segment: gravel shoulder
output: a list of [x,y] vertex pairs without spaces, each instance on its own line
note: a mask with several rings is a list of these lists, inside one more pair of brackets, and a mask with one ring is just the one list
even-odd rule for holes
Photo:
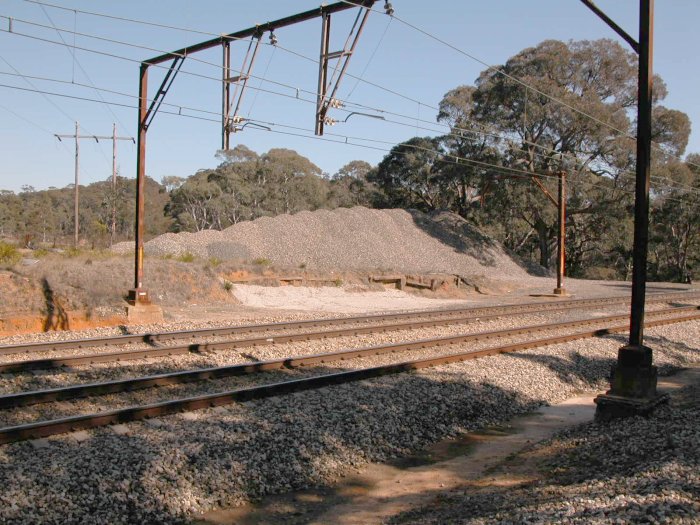
[[694,367],[686,377],[686,386],[671,393],[671,402],[647,418],[637,417],[605,424],[587,423],[564,430],[551,439],[531,445],[519,453],[508,458],[487,474],[450,491],[434,491],[429,496],[432,501],[421,508],[403,512],[386,521],[386,525],[553,523],[574,524],[651,523],[692,524],[700,520],[700,367]]
[[[187,523],[206,510],[236,506],[269,494],[326,485],[370,463],[408,455],[437,441],[510,420],[541,405],[554,403],[581,391],[604,391],[610,366],[623,337],[581,341],[356,383],[213,409],[50,438],[39,443],[23,442],[0,447],[0,522],[13,523]],[[649,329],[648,340],[664,373],[698,361],[700,321]]]

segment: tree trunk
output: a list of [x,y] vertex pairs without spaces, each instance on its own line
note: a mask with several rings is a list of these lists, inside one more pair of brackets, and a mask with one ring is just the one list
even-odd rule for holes
[[549,235],[549,227],[540,219],[538,219],[535,225],[538,237],[538,242],[540,253],[540,265],[548,269],[549,269],[550,265]]

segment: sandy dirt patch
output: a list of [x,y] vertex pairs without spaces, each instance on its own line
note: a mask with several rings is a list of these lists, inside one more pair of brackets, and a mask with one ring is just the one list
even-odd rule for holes
[[236,284],[231,291],[242,305],[255,308],[262,308],[339,313],[355,313],[402,310],[434,309],[476,304],[475,300],[436,299],[416,296],[400,290],[370,291],[353,291],[340,287],[270,287]]

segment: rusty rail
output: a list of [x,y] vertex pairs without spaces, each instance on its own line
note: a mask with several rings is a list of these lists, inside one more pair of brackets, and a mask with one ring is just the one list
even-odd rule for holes
[[[293,357],[250,363],[168,373],[145,377],[71,386],[30,392],[22,392],[0,396],[0,408],[4,409],[73,399],[95,395],[102,395],[197,381],[230,377],[286,368],[296,368],[341,360],[352,359],[463,343],[540,332],[550,330],[573,328],[611,322],[616,322],[627,319],[626,314],[606,317],[527,326],[518,328],[411,341],[297,357]],[[681,319],[686,320],[700,318],[700,306],[675,308],[649,313],[658,316],[692,311],[696,313]],[[651,326],[662,324],[666,320],[661,320],[647,323]],[[587,334],[599,335],[600,330],[595,330]],[[562,341],[568,341],[571,336],[562,336]],[[602,330],[607,333],[620,327]]]
[[[553,302],[542,301],[519,304],[498,305],[494,306],[417,311],[389,314],[379,314],[363,316],[326,318],[298,321],[257,324],[188,330],[112,336],[10,345],[0,345],[0,355],[6,355],[65,349],[78,349],[103,346],[111,346],[144,343],[154,345],[167,341],[246,334],[269,331],[296,329],[387,321],[420,317],[444,317],[464,315],[474,316],[485,315],[526,313],[564,309],[571,309],[629,303],[629,296],[621,296],[592,299],[557,300]],[[672,294],[648,294],[647,303],[656,303],[700,298],[700,292],[684,292]]]
[[[605,299],[584,300],[585,304],[569,301],[565,304],[533,303],[473,309],[437,310],[375,316],[313,320],[288,323],[275,323],[263,325],[248,325],[241,327],[231,327],[220,330],[236,330],[240,328],[246,332],[262,331],[271,326],[298,327],[315,326],[325,326],[338,319],[345,325],[349,319],[367,322],[372,320],[383,321],[395,318],[438,317],[430,320],[350,328],[312,332],[272,335],[254,338],[228,340],[212,343],[191,343],[136,350],[92,353],[75,356],[57,356],[51,358],[0,363],[0,373],[17,372],[32,370],[84,365],[180,355],[191,353],[205,353],[219,350],[260,346],[373,333],[448,325],[468,322],[472,320],[485,320],[497,318],[507,315],[524,315],[570,309],[578,309],[618,303],[618,298],[608,298],[607,302],[601,303]],[[192,332],[168,332],[164,335],[200,333],[200,329]],[[462,317],[446,317],[450,313],[455,314],[467,312]],[[663,302],[672,300],[667,298],[655,298],[655,302]],[[498,312],[480,316],[481,311]]]
[[[185,411],[189,411],[270,397],[367,379],[497,354],[567,342],[579,339],[627,331],[629,327],[626,324],[612,327],[562,336],[558,336],[475,351],[466,352],[363,369],[342,372],[224,392],[127,408],[96,414],[82,415],[9,427],[0,429],[0,445],[22,440],[39,438],[68,432],[145,419]],[[646,322],[647,327],[662,325],[699,319],[700,313],[684,317]]]

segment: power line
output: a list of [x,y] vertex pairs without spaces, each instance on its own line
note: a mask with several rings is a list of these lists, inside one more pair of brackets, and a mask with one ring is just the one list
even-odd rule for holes
[[[390,21],[395,18],[401,23],[430,38],[483,65],[489,69],[539,94],[615,131],[631,139],[636,140],[635,136],[617,128],[611,124],[594,117],[558,98],[543,92],[524,81],[500,69],[490,65],[477,57],[455,46],[391,13]],[[95,16],[109,18],[129,22],[182,31],[236,40],[235,38],[224,35],[133,19],[68,8],[34,0],[25,0],[25,1],[43,6]],[[419,101],[380,85],[351,74],[346,73],[347,76],[410,101],[423,105],[434,110],[439,110],[435,106]],[[119,44],[148,49],[158,52],[164,51],[125,42],[122,42],[92,35],[77,33],[82,36],[104,40]],[[700,165],[684,160],[680,157],[664,150],[661,146],[652,143],[653,146],[663,154],[699,168]],[[280,49],[304,59],[316,63],[316,60],[277,44]],[[313,91],[301,89],[277,81],[265,80],[287,88],[302,91],[317,96]],[[340,0],[344,3],[369,10],[384,15],[383,11],[365,7],[350,0]],[[193,60],[221,68],[219,65],[189,57]],[[12,19],[29,24],[42,25],[17,19]],[[347,101],[342,101],[362,107],[369,107]],[[63,29],[62,31],[71,33],[71,31]],[[258,78],[252,75],[251,78]]]
[[[498,173],[505,174],[511,177],[527,179],[538,177],[545,179],[556,179],[556,176],[545,174],[525,171],[457,156],[448,154],[432,149],[409,144],[400,144],[407,148],[421,150],[454,160],[455,164],[462,165],[464,163],[490,169]],[[378,151],[392,152],[392,149],[350,142],[350,140],[360,140],[377,143],[392,143],[385,141],[338,135],[333,134],[346,140],[336,140],[325,137],[263,128],[253,127],[249,129],[261,129],[273,133],[304,138],[312,140],[342,144]],[[570,186],[579,185],[632,194],[635,192],[621,188],[610,187],[586,181],[570,181]],[[220,123],[219,119],[200,117],[163,110],[164,114],[211,122]],[[55,93],[43,92],[47,94],[97,103],[102,103],[98,100]],[[270,122],[268,124],[306,131],[313,134],[312,130]],[[36,90],[0,84],[0,87],[6,87],[25,91],[38,92]],[[689,202],[684,199],[665,196],[664,199],[684,203]],[[107,102],[116,106],[134,108],[137,108],[126,104]],[[395,153],[404,155],[408,154],[395,151]],[[266,122],[253,120],[253,122]]]
[[[347,101],[341,101],[355,107],[372,110],[382,113],[389,114],[413,120],[417,122],[421,122],[433,124],[434,122],[419,118],[416,118],[398,113],[353,102],[345,100]],[[280,96],[304,101],[311,104],[315,104],[313,100],[304,99],[300,97],[265,89],[258,86],[259,87],[250,86],[251,89],[277,95]],[[475,133],[489,135],[500,138],[499,139],[508,141],[510,140],[501,136],[490,133],[472,129],[451,127],[443,124],[437,124],[453,130],[464,131],[470,133]],[[85,51],[133,62],[139,62],[138,60],[96,50],[81,47],[80,49]],[[69,46],[64,42],[58,42],[14,31],[10,33],[58,45]],[[252,78],[260,78],[260,85],[264,81],[268,81],[275,84],[294,89],[298,92],[301,91],[312,94],[316,93],[312,91],[296,88],[287,84],[269,80],[251,75]],[[119,43],[127,46],[144,47],[139,45],[108,39],[80,33],[81,36],[86,36],[115,43]],[[181,73],[220,82],[220,79],[200,74],[189,72],[183,69]],[[534,147],[544,149],[551,152],[552,150],[541,145],[523,140],[522,142],[530,144]],[[206,61],[191,59],[219,68],[223,67]],[[419,101],[414,101],[417,103],[433,109],[439,109]],[[170,70],[173,68],[156,64],[152,65],[164,69]],[[24,22],[26,23],[43,27],[47,27],[40,24],[35,24],[31,22]],[[163,51],[151,48],[147,49],[158,52]],[[309,60],[313,60],[300,54],[296,54]],[[376,84],[368,82],[371,86]],[[395,122],[398,124],[404,124],[402,123]],[[387,90],[395,94],[397,93]],[[340,109],[343,111],[348,111],[346,110]],[[416,130],[418,127],[416,124]]]
[[[177,30],[210,36],[220,37],[225,40],[240,40],[249,41],[249,38],[241,39],[220,34],[159,24],[135,19],[130,19],[69,8],[32,0],[25,0],[25,1],[40,5],[94,16],[114,19],[146,25]],[[413,102],[420,102],[415,99],[386,87],[346,72],[345,75],[349,77],[394,95]],[[154,49],[147,46],[139,45],[87,34],[78,33],[79,36],[84,36],[88,38],[93,38],[129,46],[164,53],[166,53],[162,50]],[[316,64],[317,60],[285,47],[277,43],[275,47],[293,55]],[[15,18],[11,20],[42,27],[41,24]],[[220,65],[189,57],[193,60],[218,67]],[[422,104],[436,110],[439,108],[424,103]],[[260,42],[264,45],[273,45],[266,42]],[[282,84],[286,87],[296,89],[295,87]],[[316,92],[306,91],[315,96]],[[71,31],[65,29],[62,31],[71,33]],[[4,16],[3,18],[9,19],[10,17]],[[252,74],[250,78],[256,78]]]
[[[417,118],[351,101],[338,99],[339,101],[354,107],[375,111],[425,123],[433,124],[433,121]],[[412,98],[374,83],[346,73],[346,75],[395,95],[437,111],[439,108]],[[156,52],[164,52],[163,50],[126,42],[83,33],[76,33],[81,36],[137,48],[145,49]],[[315,97],[319,94],[314,91],[298,88],[294,86],[250,74],[251,78],[261,79],[260,85],[265,81],[299,92],[305,92]],[[133,62],[141,61],[88,48],[80,47],[81,50]],[[289,98],[294,98],[315,104],[314,101],[282,93],[264,89],[259,86],[256,88],[251,86],[252,89]],[[11,33],[66,47],[70,47],[65,41],[61,42],[52,41],[31,35],[11,31]],[[274,46],[316,64],[316,60],[278,45]],[[221,65],[191,57],[187,57],[191,60],[220,69],[224,69]],[[183,69],[182,73],[220,82],[220,79],[190,72]],[[14,21],[45,28],[49,26],[14,18]],[[474,133],[489,134],[487,132],[471,129],[451,127],[453,129]],[[172,69],[166,66],[153,65],[165,69]],[[543,147],[535,143],[528,143],[536,147]],[[59,29],[64,32],[73,33],[69,30]],[[0,18],[9,18],[1,14]],[[449,128],[446,124],[437,124]],[[240,73],[240,71],[230,68],[235,71]]]
[[[489,70],[501,75],[541,95],[554,102],[564,106],[579,114],[613,130],[631,139],[636,140],[636,136],[618,128],[613,125],[585,112],[554,96],[544,92],[532,85],[515,76],[508,73],[497,67],[491,65],[486,62],[431,33],[393,14],[390,16],[406,26],[474,61],[484,66]],[[341,2],[358,7],[363,7],[371,11],[381,14],[386,14],[376,9],[362,6],[351,0],[340,0]],[[682,161],[682,158],[669,152],[664,151],[662,147],[652,142],[652,146],[662,151],[664,154]],[[700,167],[698,164],[690,163],[693,166]]]
[[[539,177],[545,179],[556,179],[556,176],[516,169],[505,166],[500,166],[440,152],[408,144],[400,144],[400,146],[434,152],[441,155],[454,158],[464,163],[500,170],[509,174],[518,174],[524,178]],[[357,140],[381,144],[394,144],[394,142],[377,139],[369,139],[362,137],[355,137],[331,133],[330,135],[344,138],[344,140],[323,139],[327,142],[342,143],[390,153],[391,149],[375,147],[364,144],[350,143],[349,140]],[[24,88],[4,84],[0,84],[1,87],[33,92],[96,103],[101,103],[101,101],[84,97]],[[304,128],[277,123],[254,119],[248,119],[252,122],[270,126],[275,126],[304,131],[313,132]],[[165,114],[190,118],[211,122],[220,122],[217,119],[202,117],[171,111],[161,110]],[[135,109],[136,106],[114,102],[106,102],[115,106]],[[322,137],[310,136],[294,133],[290,135],[322,140]],[[683,191],[687,193],[695,193],[700,190],[694,189]],[[200,111],[218,115],[218,113],[189,108],[195,111]],[[660,189],[679,189],[666,186]],[[285,133],[278,130],[269,130],[278,133]],[[587,183],[595,188],[595,184]]]
[[352,95],[355,90],[363,79],[364,75],[372,62],[384,39],[385,38],[393,19],[389,17],[389,20],[386,26],[368,60],[360,74],[356,79],[354,86],[350,90],[345,98],[349,99]]
[[[80,69],[91,86],[95,88],[94,83],[78,59],[75,50],[75,36],[78,34],[74,27],[73,37],[74,35],[73,49],[69,46],[68,46],[63,37],[43,5],[39,5],[39,6],[47,18],[61,40],[66,46],[67,51],[72,55],[74,67],[77,64]],[[126,127],[109,105],[105,104],[105,107],[124,130],[124,131],[128,131],[127,127]],[[103,100],[102,96],[98,89],[94,89],[99,98]],[[74,72],[73,74],[73,82],[74,80]]]
[[[478,134],[489,135],[499,139],[499,140],[503,140],[514,146],[512,140],[499,135],[478,130],[452,127],[443,124],[439,124],[451,129],[452,130],[465,131],[469,133],[474,133]],[[361,104],[354,103],[349,101],[345,101],[351,104],[360,107],[377,111],[382,113],[393,114],[400,117],[409,119],[413,120],[413,117],[403,115],[378,108],[374,108]],[[122,42],[110,39],[106,39],[92,35],[88,35],[83,33],[79,33],[80,35],[99,39],[130,46],[141,47],[143,48],[147,46],[140,46],[126,42]],[[309,103],[314,103],[312,101],[298,97],[292,97],[289,95],[281,93],[263,89],[258,86],[257,90],[263,91],[282,96],[285,96],[289,98],[294,98],[298,100],[302,100]],[[529,144],[533,146],[544,150],[550,153],[561,155],[561,153],[558,153],[550,148],[526,141],[520,141]],[[87,51],[101,54],[105,54],[112,57],[137,62],[136,60],[130,59],[126,57],[121,57],[116,55],[104,53],[98,51],[85,48],[80,48]],[[15,33],[22,36],[26,36],[31,38],[35,38],[46,41],[52,43],[62,45],[66,47],[71,47],[67,45],[65,41],[61,36],[62,44],[54,41],[50,41],[29,35],[19,33]],[[192,73],[185,71],[182,73],[191,74],[201,77],[214,80],[219,82],[219,78],[208,77],[204,75],[200,75]],[[222,68],[219,65],[204,61],[199,61],[206,64],[211,65],[218,68]],[[276,84],[293,89],[299,89],[287,84],[280,83]],[[299,56],[308,60],[314,60],[297,53],[295,52],[293,53]],[[415,120],[432,124],[432,121],[427,121],[419,118]],[[434,132],[439,132],[441,131],[423,127],[420,129],[425,129]],[[36,25],[43,27],[47,27],[40,24],[35,24],[31,22],[21,21],[29,24]],[[578,163],[583,163],[579,158],[574,156],[573,159]],[[434,109],[438,109],[429,105],[418,101],[419,104],[425,105]],[[394,121],[390,121],[396,124],[402,125],[406,125],[408,124]],[[513,149],[529,153],[525,150],[516,147]],[[260,83],[267,80],[263,76]],[[155,51],[163,51],[151,48],[146,48]],[[314,92],[306,90],[302,90],[310,93],[314,94]],[[59,29],[54,26],[54,29],[59,33]],[[71,31],[67,30],[60,30],[66,32],[71,33]],[[358,82],[364,80],[358,77]],[[192,109],[195,111],[201,111],[203,110]],[[41,4],[40,2],[32,2],[34,3]],[[679,184],[675,181],[673,181],[674,184]],[[93,83],[92,87],[96,89]],[[458,137],[456,134],[452,136]],[[399,94],[400,97],[404,95]],[[280,45],[275,47],[281,47]],[[166,67],[165,69],[171,69]],[[420,127],[416,125],[416,128]],[[269,81],[274,83],[274,81]],[[100,96],[101,100],[103,98]],[[413,124],[410,125],[413,127]],[[388,24],[387,27],[388,30]]]
[[[512,140],[497,134],[464,128],[452,127],[442,125],[451,129],[474,134],[489,136],[499,140],[503,140],[509,144],[515,151],[529,152],[518,147]],[[91,87],[84,84],[55,79],[44,77],[28,77],[26,78],[32,78],[46,81],[77,85],[107,92],[131,98],[139,98],[134,95],[104,88],[99,88],[93,84]],[[163,103],[163,105],[179,108],[179,114],[184,109],[192,111],[215,115],[219,115],[219,113],[202,109],[194,108],[171,103]],[[442,133],[442,130],[438,130],[411,123],[406,123],[385,119],[388,123],[414,128],[413,127],[436,133]],[[528,143],[533,146],[546,151],[558,155],[562,154],[547,147],[534,143]],[[387,112],[378,108],[371,108],[376,111],[390,114],[394,114],[407,119],[411,117],[391,112]],[[698,191],[694,188],[690,187],[676,181],[671,180],[672,183],[678,186],[684,186],[691,191]],[[457,138],[464,138],[462,134],[447,133],[446,136],[451,136]],[[583,165],[582,161],[575,156],[566,155],[574,161]],[[310,103],[315,102],[305,99],[293,97],[292,98]],[[547,156],[539,153],[534,152],[533,154],[548,158]],[[427,122],[432,124],[432,122],[421,119],[417,119],[421,122]],[[670,180],[670,179],[655,176],[654,178]],[[10,73],[4,72],[0,72],[0,74],[13,75]],[[100,96],[101,101],[106,104],[103,98]],[[64,96],[59,94],[53,94],[59,96]],[[276,91],[271,93],[278,94]],[[16,76],[25,76],[19,74]],[[394,143],[383,141],[386,143]]]
[[[29,79],[18,70],[6,59],[2,56],[0,56],[0,60],[4,62],[15,72],[17,76],[21,77],[24,81],[40,94],[42,93]],[[72,117],[60,107],[52,100],[48,98],[45,94],[42,94],[46,101],[69,120],[74,121]]]
[[167,25],[158,23],[106,14],[76,9],[34,0],[24,0],[27,2],[56,9],[64,10],[97,17],[101,17],[126,22],[180,31],[199,34],[207,36],[212,36],[224,38],[231,40],[251,40],[248,38],[237,38],[226,35],[222,35],[193,29]]

